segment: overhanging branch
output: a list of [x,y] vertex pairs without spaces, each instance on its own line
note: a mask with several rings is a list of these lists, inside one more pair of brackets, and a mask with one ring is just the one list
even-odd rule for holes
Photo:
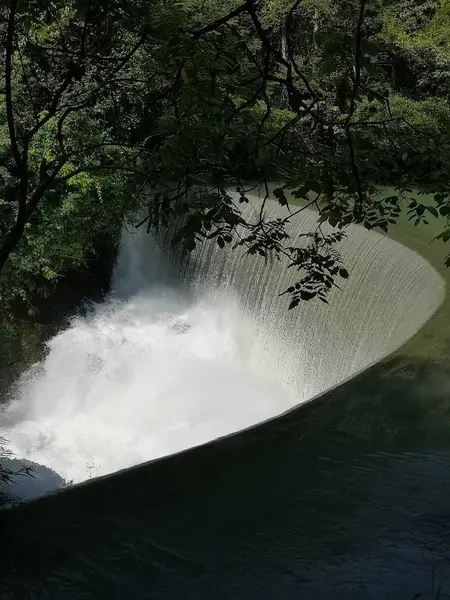
[[18,4],[18,0],[11,0],[8,21],[5,54],[5,79],[6,113],[11,147],[15,163],[18,169],[22,170],[22,162],[17,140],[14,118],[12,92],[12,58],[14,49],[13,47],[15,20]]

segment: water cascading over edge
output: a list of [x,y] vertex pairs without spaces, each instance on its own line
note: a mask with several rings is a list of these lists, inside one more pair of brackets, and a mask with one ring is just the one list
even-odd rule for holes
[[[261,257],[244,255],[244,250],[220,249],[214,241],[199,245],[187,262],[181,265],[181,275],[192,289],[194,298],[209,298],[217,303],[224,294],[237,298],[242,312],[250,317],[255,326],[251,364],[295,391],[296,402],[305,401],[334,386],[396,350],[418,331],[443,301],[445,286],[443,280],[427,261],[415,252],[384,235],[353,225],[348,228],[348,237],[339,245],[345,266],[350,272],[350,280],[343,283],[342,290],[332,289],[328,305],[315,301],[305,302],[292,311],[288,311],[289,297],[279,295],[296,281],[296,273],[286,268],[286,260],[265,261]],[[317,223],[317,212],[308,209],[293,217],[287,229],[292,241],[298,240],[300,235],[315,230]],[[278,203],[271,201],[266,204],[268,218],[287,217],[287,212]],[[252,203],[243,209],[246,218],[259,211],[258,198],[252,198]],[[172,269],[179,270],[178,257],[171,261]]]
[[[108,473],[194,446],[261,422],[315,396],[398,348],[423,325],[443,299],[444,285],[440,277],[422,257],[386,237],[354,226],[340,248],[351,277],[341,291],[332,291],[329,306],[313,301],[288,312],[286,297],[278,295],[291,284],[295,276],[279,261],[265,263],[260,257],[243,256],[243,251],[220,250],[213,240],[200,246],[186,262],[159,250],[157,243],[143,231],[133,233],[125,230],[110,297],[104,304],[96,305],[88,316],[75,319],[71,327],[50,340],[48,356],[28,373],[17,387],[15,400],[4,415],[0,435],[7,438],[17,456],[50,467],[67,480],[79,481]],[[315,228],[317,214],[306,210],[292,220],[290,231],[292,238]],[[275,203],[267,204],[272,216],[280,216],[283,209]],[[173,283],[181,273],[182,285]]]

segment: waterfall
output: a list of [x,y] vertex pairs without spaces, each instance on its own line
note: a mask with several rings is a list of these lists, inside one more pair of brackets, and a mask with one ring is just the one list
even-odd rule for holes
[[[354,226],[340,248],[351,277],[341,290],[332,290],[329,306],[314,300],[288,312],[286,296],[280,296],[294,276],[282,261],[265,261],[259,257],[244,256],[243,251],[219,248],[213,240],[198,247],[186,262],[165,251],[143,231],[133,233],[125,229],[109,298],[85,315],[76,317],[68,328],[50,340],[45,358],[26,373],[15,387],[14,397],[0,418],[0,436],[8,439],[16,456],[55,471],[63,480],[76,482],[115,471],[203,443],[261,422],[309,399],[394,351],[417,331],[443,301],[444,282],[422,257],[386,237]],[[291,220],[290,233],[293,238],[314,228],[317,214],[306,210]],[[286,215],[276,203],[267,203],[272,216]]]
[[[289,298],[280,294],[296,281],[296,273],[286,267],[285,261],[266,262],[258,256],[243,256],[242,252],[223,251],[213,243],[202,245],[195,252],[187,269],[187,275],[196,290],[196,297],[202,297],[206,294],[217,294],[217,290],[231,290],[240,303],[242,312],[251,315],[256,326],[257,344],[257,364],[266,372],[276,369],[277,379],[295,388],[298,401],[304,401],[324,391],[393,352],[418,331],[443,301],[445,285],[442,279],[426,260],[408,248],[381,234],[353,225],[348,228],[348,238],[338,245],[346,267],[350,273],[350,280],[342,282],[342,290],[334,289],[330,292],[328,305],[318,301],[303,302],[296,310],[288,311]],[[298,240],[300,235],[315,230],[317,223],[317,212],[306,210],[293,218],[288,230],[292,240]],[[269,202],[267,213],[268,218],[287,217],[287,212],[278,203]],[[248,219],[254,209],[251,204],[246,209]],[[322,227],[329,233],[331,227]]]

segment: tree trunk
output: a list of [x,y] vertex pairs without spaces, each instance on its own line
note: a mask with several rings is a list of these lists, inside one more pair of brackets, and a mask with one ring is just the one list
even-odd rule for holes
[[22,221],[17,221],[13,228],[9,231],[2,244],[0,248],[0,273],[4,266],[10,255],[14,250],[18,244],[23,234],[25,228],[26,220]]
[[[283,23],[281,35],[281,52],[283,59],[287,62],[289,62],[288,43],[287,39],[288,31],[288,23],[286,18]],[[290,104],[288,90],[285,85],[282,90],[282,97],[285,107],[289,110],[293,109]]]

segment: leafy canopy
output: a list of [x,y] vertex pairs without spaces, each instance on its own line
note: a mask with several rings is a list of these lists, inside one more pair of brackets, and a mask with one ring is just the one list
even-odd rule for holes
[[[323,0],[229,0],[219,4],[210,0],[186,0],[176,3],[117,0],[42,0],[31,4],[10,0],[0,8],[0,29],[5,49],[1,64],[5,75],[0,107],[0,263],[3,301],[46,294],[69,270],[85,268],[105,243],[116,244],[122,223],[140,211],[143,216],[137,224],[152,229],[170,228],[173,242],[189,251],[206,239],[215,239],[219,246],[243,247],[247,253],[287,258],[288,265],[298,271],[298,283],[288,290],[291,308],[314,297],[326,302],[329,291],[348,276],[337,248],[351,222],[387,231],[405,210],[416,225],[437,218],[442,220],[441,240],[449,240],[450,199],[447,182],[449,169],[448,48],[449,5],[447,1]],[[318,211],[317,229],[301,239],[290,239],[287,228],[290,218],[308,206]],[[268,190],[259,214],[251,221],[241,212],[251,188],[261,187]],[[278,181],[274,196],[286,210],[286,217],[273,222],[265,209],[270,181]],[[388,197],[376,192],[383,184],[396,187]],[[301,205],[289,213],[291,200]],[[323,229],[326,223],[334,228],[332,235]],[[425,193],[432,193],[434,200],[424,202]]]

